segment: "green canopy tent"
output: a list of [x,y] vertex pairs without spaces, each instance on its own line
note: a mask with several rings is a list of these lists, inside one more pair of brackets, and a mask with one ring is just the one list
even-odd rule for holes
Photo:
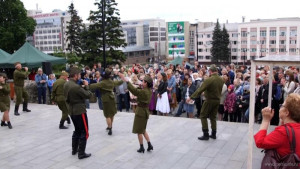
[[[177,57],[173,60],[168,63],[167,66],[169,66],[171,64],[176,66],[177,64],[182,65],[183,58],[178,56],[179,57]],[[191,68],[195,67],[194,66],[187,62],[186,61],[186,65],[187,65]]]
[[66,59],[52,56],[50,55],[48,55],[40,51],[27,42],[20,48],[20,49],[13,54],[11,56],[9,59],[2,61],[0,61],[0,68],[14,68],[14,64],[17,62],[19,62],[24,66],[31,68],[40,67],[42,66],[42,62],[49,62],[53,65],[58,64],[62,64],[66,63]]
[[3,63],[11,57],[11,54],[10,54],[6,52],[1,49],[0,50],[0,63],[2,63],[3,61]]

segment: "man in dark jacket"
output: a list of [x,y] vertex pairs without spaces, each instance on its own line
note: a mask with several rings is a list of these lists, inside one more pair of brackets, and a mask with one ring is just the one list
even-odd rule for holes
[[[224,80],[219,76],[218,75],[218,70],[215,65],[211,65],[209,71],[211,76],[206,80],[203,83],[200,88],[199,88],[192,94],[190,98],[186,99],[188,103],[191,99],[196,99],[203,91],[206,99],[202,106],[200,116],[201,121],[202,125],[202,129],[204,134],[202,137],[198,137],[199,140],[209,140],[209,137],[216,139],[216,134],[217,126],[216,122],[218,109],[220,102],[221,94],[224,82]],[[210,137],[208,127],[207,118],[210,118],[212,131],[212,135]]]
[[72,140],[72,155],[76,154],[78,149],[78,158],[80,159],[87,158],[91,156],[91,154],[86,154],[85,151],[87,140],[89,136],[88,127],[88,122],[85,100],[90,98],[91,94],[91,92],[89,92],[89,88],[87,80],[83,80],[83,85],[81,86],[77,84],[77,81],[81,79],[81,74],[80,76],[81,71],[77,68],[74,68],[76,67],[70,69],[70,80],[64,84],[64,94],[68,107],[69,113],[73,122],[75,130],[73,133]]

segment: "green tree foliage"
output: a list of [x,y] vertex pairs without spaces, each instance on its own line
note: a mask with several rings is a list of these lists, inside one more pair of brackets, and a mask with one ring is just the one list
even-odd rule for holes
[[82,19],[78,16],[78,12],[77,11],[74,7],[74,5],[72,2],[69,7],[68,13],[70,13],[71,17],[71,18],[70,22],[66,22],[68,23],[66,34],[67,34],[67,39],[68,45],[67,49],[70,53],[74,53],[78,56],[80,56],[82,54],[81,45],[81,33],[83,29],[83,23]]
[[218,19],[216,25],[217,26],[215,26],[212,39],[212,46],[211,51],[212,59],[211,57],[212,62],[229,62],[230,56],[230,50],[228,47],[229,43],[229,35],[225,27],[225,25],[223,26],[223,30],[221,30],[220,25]]
[[36,23],[34,19],[29,17],[27,17],[27,12],[23,4],[20,0],[0,0],[0,48],[10,53],[12,53],[18,49],[25,43],[26,37],[28,35],[32,35],[35,30]]
[[[85,55],[83,59],[85,63],[90,65],[99,62],[103,62],[103,33],[105,33],[106,57],[106,65],[113,64],[124,62],[126,58],[124,54],[120,49],[121,47],[125,47],[126,45],[125,41],[123,37],[123,32],[120,23],[119,11],[117,8],[117,4],[114,0],[100,0],[100,2],[96,2],[97,10],[95,11],[91,11],[88,20],[92,23],[89,27],[83,31],[82,35],[83,45],[85,49]],[[102,12],[102,4],[105,1],[104,15]],[[102,18],[103,14],[105,17],[105,25],[102,24]]]

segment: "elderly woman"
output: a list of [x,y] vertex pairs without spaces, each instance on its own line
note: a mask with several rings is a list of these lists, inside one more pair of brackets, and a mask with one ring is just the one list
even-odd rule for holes
[[[300,96],[297,94],[291,94],[287,96],[285,101],[282,105],[279,112],[279,116],[281,121],[281,126],[276,127],[274,131],[273,131],[267,135],[267,131],[271,120],[274,115],[274,111],[269,107],[263,108],[262,113],[263,119],[261,124],[260,129],[254,137],[257,148],[268,149],[275,149],[280,156],[283,157],[291,153],[290,148],[290,144],[288,143],[292,140],[288,138],[285,126],[287,126],[289,130],[289,133],[293,133],[292,132],[291,128],[293,128],[295,132],[295,137],[300,138]],[[300,158],[300,141],[296,141],[296,153]]]
[[138,139],[140,144],[140,148],[136,151],[143,154],[145,150],[143,144],[143,135],[146,140],[147,140],[148,144],[147,152],[153,150],[153,147],[150,141],[149,135],[148,134],[146,130],[147,122],[149,118],[149,105],[152,93],[151,90],[153,83],[152,85],[153,79],[149,76],[145,76],[145,77],[142,82],[143,89],[138,89],[133,86],[130,82],[128,82],[128,79],[124,78],[124,75],[120,74],[119,75],[122,80],[128,83],[128,90],[134,95],[137,96],[137,100],[138,104],[136,109],[133,127],[132,133],[138,134]]

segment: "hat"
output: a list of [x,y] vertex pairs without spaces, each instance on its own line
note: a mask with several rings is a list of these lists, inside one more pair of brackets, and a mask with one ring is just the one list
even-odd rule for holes
[[213,72],[217,72],[218,71],[216,66],[217,65],[213,64],[211,66],[210,64],[210,69],[209,70]]
[[144,81],[146,81],[148,83],[153,83],[153,82],[152,78],[148,75],[144,77]]
[[68,77],[70,75],[66,72],[62,72],[61,75],[61,76],[65,76]]
[[232,92],[234,89],[234,85],[230,85],[229,84],[228,89],[231,89]]
[[105,78],[109,78],[111,74],[112,70],[110,68],[106,68],[102,73],[101,76]]
[[81,73],[80,69],[76,67],[72,67],[71,69],[70,67],[70,75],[75,75]]

